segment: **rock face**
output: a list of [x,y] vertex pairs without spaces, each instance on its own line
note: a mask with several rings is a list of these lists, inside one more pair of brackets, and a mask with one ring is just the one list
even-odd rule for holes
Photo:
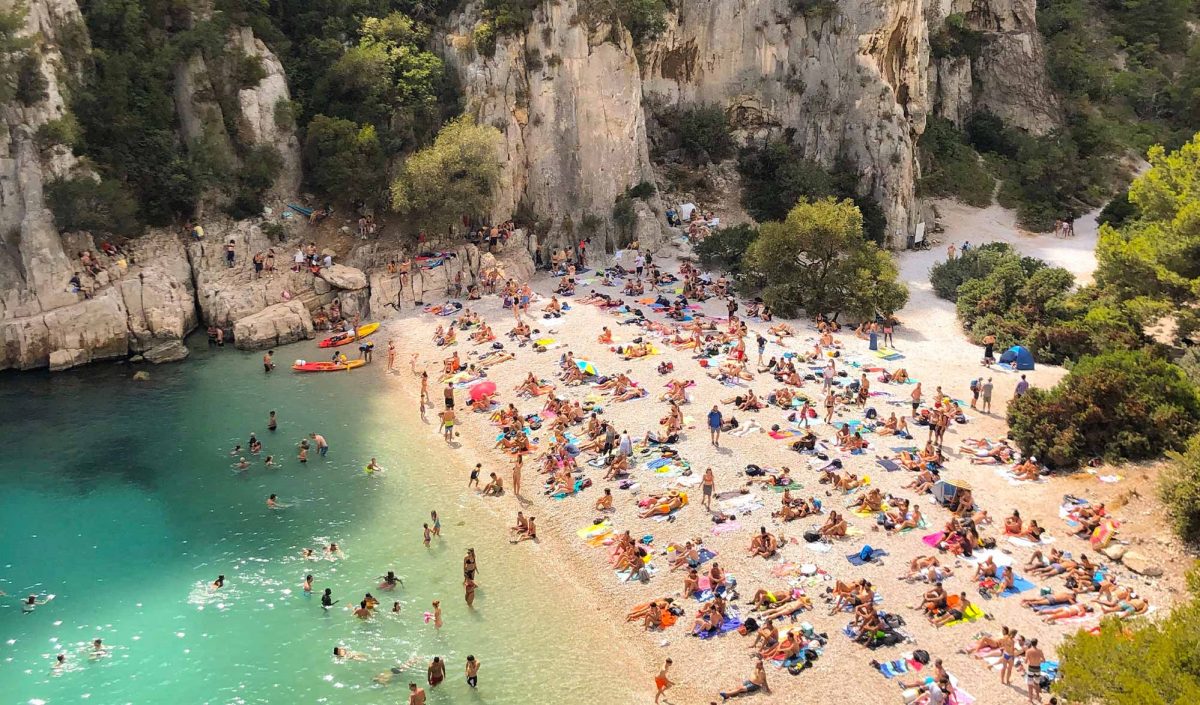
[[234,325],[234,343],[240,349],[261,349],[295,342],[313,337],[314,328],[310,312],[301,301],[292,301],[287,303],[274,304],[254,314],[238,319]]
[[180,361],[186,359],[190,352],[181,340],[173,340],[156,346],[146,351],[143,356],[144,360],[156,364]]
[[[579,20],[578,0],[542,4],[529,31],[520,37],[503,39],[492,58],[479,57],[464,39],[470,37],[476,16],[471,12],[458,16],[442,52],[457,69],[478,123],[496,125],[504,134],[500,158],[505,170],[496,196],[494,216],[501,220],[509,218],[522,202],[539,215],[550,214],[550,233],[564,240],[573,233],[583,215],[602,218],[607,226],[595,235],[618,244],[618,235],[608,222],[617,196],[640,182],[653,179],[647,140],[640,69],[627,31],[612,29],[617,42],[601,41]],[[540,67],[530,66],[529,57],[539,56]]]
[[959,125],[973,112],[985,110],[996,114],[1007,123],[1041,135],[1062,124],[1061,107],[1050,86],[1046,72],[1043,42],[1036,25],[1036,0],[941,0],[927,4],[925,16],[931,32],[937,32],[952,14],[960,17],[966,28],[980,34],[981,46],[976,56],[928,57],[936,68],[929,71],[930,87],[935,113]]

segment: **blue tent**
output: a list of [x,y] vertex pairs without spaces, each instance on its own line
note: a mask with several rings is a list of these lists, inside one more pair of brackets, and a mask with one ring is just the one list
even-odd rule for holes
[[1000,364],[1005,364],[1014,365],[1017,370],[1034,370],[1034,359],[1032,353],[1022,346],[1017,345],[1010,348],[1002,354],[999,360]]

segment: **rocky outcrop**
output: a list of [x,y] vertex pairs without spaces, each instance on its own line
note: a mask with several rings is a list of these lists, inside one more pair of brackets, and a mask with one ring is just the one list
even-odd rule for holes
[[295,342],[313,337],[314,327],[310,312],[302,302],[298,301],[271,305],[254,314],[238,319],[234,325],[234,344],[240,349],[261,349]]
[[940,0],[926,5],[926,18],[931,32],[944,31],[948,17],[955,16],[965,29],[978,35],[980,48],[968,56],[928,56],[933,67],[929,73],[935,113],[959,125],[974,112],[985,110],[997,115],[1007,123],[1041,135],[1061,125],[1064,117],[1045,70],[1045,55],[1042,37],[1036,25],[1036,0]]
[[158,364],[181,361],[187,358],[190,352],[181,340],[173,340],[156,346],[147,350],[142,357],[145,361]]
[[353,267],[337,264],[323,268],[318,276],[334,288],[351,291],[361,290],[367,286],[367,278],[362,271]]
[[230,37],[229,46],[238,52],[257,59],[265,75],[256,85],[238,90],[237,101],[240,111],[239,128],[249,143],[274,147],[282,159],[282,169],[270,192],[278,198],[286,198],[298,192],[301,180],[301,163],[300,146],[292,119],[291,97],[283,67],[280,61],[248,27],[236,28]]

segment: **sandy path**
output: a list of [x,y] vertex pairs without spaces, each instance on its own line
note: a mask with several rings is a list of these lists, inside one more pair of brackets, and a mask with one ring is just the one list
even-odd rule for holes
[[[912,557],[932,553],[916,532],[892,537],[872,530],[872,520],[849,517],[863,535],[835,543],[828,553],[815,553],[802,541],[787,544],[781,551],[783,562],[813,563],[841,581],[865,576],[877,585],[886,610],[903,614],[915,643],[871,652],[840,635],[850,615],[831,615],[820,598],[828,582],[805,586],[818,608],[800,617],[830,637],[823,656],[799,677],[768,665],[774,695],[755,695],[751,701],[766,703],[835,698],[900,703],[899,690],[869,665],[921,647],[944,659],[946,666],[981,703],[1018,703],[1024,695],[1002,685],[981,661],[953,653],[980,631],[998,632],[1001,623],[1041,637],[1051,649],[1067,628],[1046,626],[1011,598],[982,603],[995,620],[937,630],[911,609],[925,588],[895,580]],[[584,467],[596,485],[560,502],[545,496],[531,455],[524,470],[524,497],[482,498],[464,490],[464,500],[513,514],[519,509],[538,517],[542,544],[519,543],[512,550],[529,552],[533,569],[561,571],[595,596],[588,605],[560,605],[554,596],[537,596],[551,609],[591,608],[619,621],[630,606],[651,598],[679,594],[683,572],[672,573],[662,555],[653,560],[659,572],[647,583],[619,584],[601,548],[590,548],[574,534],[597,516],[592,505],[606,486],[613,488],[616,510],[610,518],[616,529],[653,537],[656,555],[668,543],[697,537],[718,554],[717,560],[736,578],[745,600],[759,587],[780,588],[785,580],[770,574],[780,562],[751,558],[745,548],[758,525],[794,538],[821,519],[800,520],[783,526],[770,516],[780,501],[771,490],[754,490],[765,506],[738,520],[742,529],[718,536],[698,501],[680,511],[672,524],[638,519],[634,498],[601,479],[602,471]],[[620,342],[647,333],[594,307],[580,303],[562,319],[547,322],[539,312],[532,325],[566,344],[576,357],[593,361],[602,374],[626,372],[657,396],[668,377],[694,378],[693,402],[682,409],[696,421],[676,446],[698,477],[705,467],[714,467],[718,493],[744,485],[743,468],[751,462],[767,467],[790,466],[803,485],[798,494],[820,496],[827,506],[841,510],[844,498],[827,496],[805,459],[763,433],[725,438],[722,449],[711,447],[703,414],[718,400],[740,393],[704,376],[690,352],[677,351],[660,342],[661,356],[625,362],[595,339],[602,326],[609,326]],[[979,349],[963,339],[950,304],[934,297],[927,280],[928,267],[946,254],[942,251],[907,253],[900,258],[902,275],[913,290],[895,341],[905,360],[885,364],[890,370],[902,365],[925,384],[927,396],[940,384],[950,396],[968,399],[967,382],[978,370]],[[753,662],[749,639],[733,634],[704,642],[687,635],[697,603],[682,599],[689,614],[664,632],[648,633],[635,624],[623,627],[626,643],[598,645],[598,653],[624,648],[646,665],[642,673],[616,672],[613,677],[643,679],[651,702],[651,677],[664,657],[674,658],[677,687],[670,692],[672,703],[704,703],[750,675]],[[1086,551],[1088,545],[1067,535],[1054,510],[1063,492],[1112,494],[1112,488],[1091,478],[1014,486],[990,468],[952,456],[945,475],[969,478],[983,507],[1001,517],[1015,507],[1049,527],[1063,549]],[[998,208],[977,211],[943,203],[944,241],[1001,239],[1087,276],[1095,264],[1086,255],[1095,233],[1080,220],[1076,240],[1020,236],[1011,227],[1011,216]],[[517,400],[512,390],[529,371],[549,380],[556,377],[561,349],[539,354],[503,338],[514,320],[494,296],[470,306],[490,322],[517,359],[489,369],[489,378],[497,383],[501,403],[515,402],[523,414],[540,410],[544,399]],[[439,361],[447,352],[430,345],[433,329],[449,319],[417,314],[388,322],[377,340],[397,339],[402,371],[392,378],[415,407],[417,386],[408,368],[409,352],[418,352],[430,372],[432,397],[440,408]],[[459,411],[462,437],[454,443],[463,477],[476,461],[508,478],[511,459],[489,447],[496,430],[484,415]],[[604,417],[636,436],[655,426],[667,408],[663,402],[646,399],[605,405]],[[909,473],[886,473],[874,463],[873,454],[903,444],[872,436],[877,448],[866,455],[842,457],[848,469],[873,476],[877,487],[912,498]],[[948,452],[965,436],[998,438],[1006,432],[1002,417],[973,414],[971,424],[953,427],[945,440]],[[881,564],[854,567],[844,558],[866,542],[890,552]],[[963,564],[947,582],[947,590],[975,595],[970,565]],[[641,495],[673,485],[641,467],[633,472]],[[996,372],[995,406],[1001,414],[1017,377]],[[755,414],[736,413],[765,427],[786,423],[784,411],[771,408]],[[800,334],[785,341],[794,349],[810,349],[816,333],[806,324],[793,322]],[[920,497],[932,533],[946,521],[949,513]],[[1051,385],[1064,371],[1040,366],[1029,378],[1035,385]],[[849,358],[866,356],[866,343],[846,333],[840,337]],[[464,334],[456,349],[466,362],[488,348],[471,345]],[[872,380],[872,387],[905,400],[911,387],[881,384]],[[751,385],[762,398],[777,386],[768,376],[759,376]],[[559,394],[582,400],[592,389],[559,385]],[[673,251],[655,256],[665,271],[677,271]],[[675,373],[661,378],[653,368],[664,359],[674,362]],[[1032,551],[1001,543],[1020,565]],[[547,298],[556,280],[538,277],[534,287]],[[709,315],[724,316],[723,304],[713,300],[703,306]],[[840,419],[861,418],[860,408],[840,412]],[[1138,521],[1161,521],[1160,513],[1139,514]],[[778,356],[783,350],[771,343],[765,354]],[[430,443],[442,443],[430,423]],[[1145,587],[1161,603],[1161,591]],[[893,408],[872,400],[885,414]],[[582,284],[581,296],[596,284]],[[810,382],[805,390],[819,395]]]

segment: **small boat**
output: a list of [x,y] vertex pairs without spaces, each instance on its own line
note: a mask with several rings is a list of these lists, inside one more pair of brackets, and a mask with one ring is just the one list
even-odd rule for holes
[[348,332],[339,333],[329,337],[319,342],[319,347],[324,348],[335,347],[349,344],[372,334],[381,326],[378,322],[362,324],[358,327],[356,336]]
[[360,359],[355,359],[341,363],[329,361],[323,362],[310,362],[301,360],[297,360],[292,367],[293,371],[302,372],[329,372],[349,370],[365,365],[367,361]]

